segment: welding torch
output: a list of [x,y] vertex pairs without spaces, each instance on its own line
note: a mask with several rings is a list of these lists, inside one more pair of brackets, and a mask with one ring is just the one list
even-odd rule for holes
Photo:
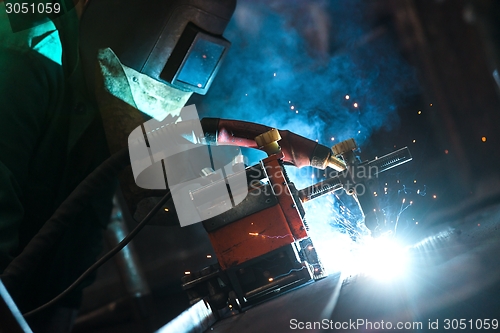
[[[365,224],[369,229],[374,230],[380,222],[378,217],[380,210],[371,190],[373,183],[379,174],[383,172],[412,160],[410,150],[406,147],[370,161],[361,162],[354,153],[358,148],[354,139],[348,139],[330,148],[286,130],[279,130],[280,139],[279,146],[283,155],[283,161],[298,167],[311,166],[319,169],[332,168],[336,173],[324,180],[298,191],[298,197],[304,203],[320,196],[343,189],[356,199],[364,215]],[[273,129],[264,125],[249,122],[216,118],[205,118],[201,121],[207,143],[221,145],[232,145],[265,150],[266,147],[259,146],[254,138]]]

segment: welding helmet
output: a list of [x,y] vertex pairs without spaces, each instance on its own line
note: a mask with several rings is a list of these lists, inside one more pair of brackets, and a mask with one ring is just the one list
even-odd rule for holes
[[230,44],[222,35],[235,9],[236,0],[99,0],[90,2],[83,15],[81,25],[81,44],[85,63],[89,63],[97,50],[110,47],[122,64],[160,82],[166,83],[178,89],[202,94],[206,93],[216,74]]
[[[173,124],[181,118],[180,111],[192,93],[205,94],[210,86],[230,45],[222,35],[235,9],[236,0],[95,0],[90,1],[81,19],[80,30],[80,52],[85,78],[91,94],[96,97],[111,154],[126,147],[129,134],[151,117],[164,121],[170,119]],[[130,173],[120,176],[120,183],[130,211],[133,215],[140,201],[149,195],[141,194]]]

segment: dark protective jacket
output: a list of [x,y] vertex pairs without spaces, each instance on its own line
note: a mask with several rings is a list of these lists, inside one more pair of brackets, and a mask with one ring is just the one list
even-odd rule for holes
[[[74,10],[53,22],[48,22],[27,30],[13,33],[4,9],[4,3],[0,3],[0,274],[15,256],[17,256],[59,205],[84,178],[108,156],[107,145],[98,112],[87,96],[78,58],[77,28],[78,22]],[[87,268],[93,263],[101,248],[102,227],[106,225],[111,208],[112,187],[108,193],[103,193],[92,202],[85,211],[75,217],[72,225],[54,245],[49,255],[40,262],[26,284],[9,291],[23,313],[51,299],[68,286]],[[76,307],[80,304],[81,289],[62,301],[61,306]]]

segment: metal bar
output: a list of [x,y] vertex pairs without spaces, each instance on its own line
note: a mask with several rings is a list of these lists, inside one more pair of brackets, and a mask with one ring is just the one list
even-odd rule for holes
[[342,189],[343,185],[338,175],[333,177],[332,177],[325,180],[312,185],[303,189],[299,190],[299,196],[300,200],[304,203],[311,200],[328,193],[336,191]]
[[412,156],[407,146],[398,150],[371,161],[367,162],[367,166],[370,168],[376,168],[376,174],[378,174],[408,162],[412,160]]
[[[365,166],[370,170],[369,174],[371,175],[371,168],[375,169],[373,176],[413,160],[411,154],[408,148],[405,147],[398,150],[368,162],[362,163],[361,166]],[[325,194],[339,190],[343,188],[343,185],[340,179],[341,174],[337,175],[312,185],[303,189],[299,190],[299,198],[303,203],[316,198]]]
[[216,322],[216,317],[207,301],[201,300],[196,303],[167,324],[154,333],[203,333],[212,325]]

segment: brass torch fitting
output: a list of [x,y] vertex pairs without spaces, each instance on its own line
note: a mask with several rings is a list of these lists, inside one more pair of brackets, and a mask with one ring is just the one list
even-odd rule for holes
[[255,137],[255,141],[258,147],[265,151],[269,155],[278,153],[281,149],[277,141],[281,140],[281,136],[278,130],[274,128],[270,130]]
[[333,155],[330,155],[327,162],[327,166],[339,172],[340,172],[346,169],[346,165],[344,161],[343,160],[338,158],[332,154]]

